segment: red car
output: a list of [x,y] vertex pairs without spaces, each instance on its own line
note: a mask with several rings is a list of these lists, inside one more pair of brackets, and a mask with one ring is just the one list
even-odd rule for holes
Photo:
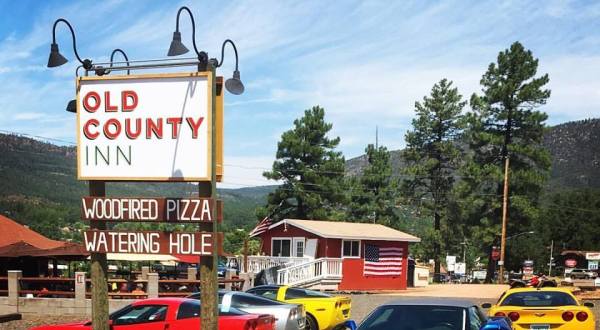
[[[182,298],[160,298],[156,299],[148,299],[137,301],[115,312],[110,315],[111,329],[116,330],[177,330],[200,329],[200,304],[198,300]],[[263,330],[275,330],[275,318],[270,315],[249,314],[230,307],[227,311],[220,310],[218,329]],[[77,323],[43,326],[33,328],[29,330],[92,330],[90,321]]]

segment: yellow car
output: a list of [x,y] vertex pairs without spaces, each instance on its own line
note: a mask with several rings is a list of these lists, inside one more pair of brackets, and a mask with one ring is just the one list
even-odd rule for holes
[[328,294],[312,290],[285,286],[268,285],[258,286],[248,290],[247,292],[271,299],[293,304],[300,304],[304,305],[306,312],[306,330],[330,330],[343,328],[342,325],[350,318],[351,300],[349,297],[332,296]]
[[482,307],[489,308],[489,316],[505,316],[511,319],[514,329],[539,330],[595,330],[595,320],[593,312],[587,307],[593,307],[594,305],[590,303],[581,304],[570,290],[561,288],[551,287],[539,288],[525,288],[511,289],[503,293],[496,305],[487,304],[483,304]]

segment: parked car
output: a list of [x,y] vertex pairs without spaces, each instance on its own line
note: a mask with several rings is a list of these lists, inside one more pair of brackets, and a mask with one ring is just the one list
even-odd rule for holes
[[[306,315],[303,304],[288,304],[265,298],[248,293],[243,292],[225,291],[219,291],[219,303],[222,306],[230,306],[248,313],[259,314],[268,314],[273,315],[276,319],[276,330],[305,330]],[[187,297],[194,299],[200,299],[200,293],[196,293]]]
[[571,330],[590,330],[595,329],[594,313],[588,308],[595,306],[590,303],[581,304],[576,298],[569,289],[550,287],[544,288],[526,288],[510,289],[503,294],[496,305],[485,304],[481,306],[485,308],[490,308],[487,315],[494,316],[508,316],[512,321],[515,329],[528,329],[548,330],[552,329]]
[[423,330],[427,329],[446,330],[477,330],[481,329],[512,330],[510,321],[504,317],[499,317],[492,319],[488,319],[478,306],[471,301],[458,299],[424,298],[404,299],[387,303],[378,307],[367,316],[363,322],[359,325],[358,330]]
[[351,301],[350,297],[335,296],[312,290],[285,286],[269,285],[258,286],[248,290],[247,292],[270,299],[290,303],[304,305],[306,312],[306,329],[313,330],[329,330],[341,328],[350,317]]
[[[195,299],[177,298],[159,298],[157,299],[148,299],[137,301],[111,314],[109,320],[112,330],[162,330],[166,329],[175,330],[200,329],[200,301]],[[248,329],[265,330],[275,330],[275,318],[271,315],[264,315],[250,314],[231,307],[227,309],[221,309],[218,324],[219,329],[237,329],[244,330]],[[36,327],[29,330],[92,330],[90,321],[76,323]]]
[[570,273],[569,272],[569,277],[572,279],[593,279],[597,277],[597,273],[588,270],[582,269],[572,269]]

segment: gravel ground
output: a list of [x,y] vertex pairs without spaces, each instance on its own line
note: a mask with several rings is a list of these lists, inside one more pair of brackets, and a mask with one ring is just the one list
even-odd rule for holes
[[13,321],[5,323],[0,323],[0,330],[26,330],[34,326],[65,323],[81,321],[87,319],[81,316],[67,315],[41,315],[24,314],[22,320],[17,321]]

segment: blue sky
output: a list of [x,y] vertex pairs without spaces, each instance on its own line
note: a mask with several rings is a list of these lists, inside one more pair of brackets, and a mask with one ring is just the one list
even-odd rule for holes
[[[380,142],[392,149],[401,148],[413,114],[414,103],[430,91],[432,85],[442,78],[452,79],[466,98],[480,89],[478,80],[500,51],[518,39],[540,59],[540,72],[549,74],[552,97],[544,109],[549,115],[549,124],[598,116],[600,108],[600,2],[570,1],[193,1],[19,1],[0,0],[0,129],[75,142],[75,117],[64,111],[67,101],[73,98],[75,61],[69,34],[63,25],[58,29],[57,38],[62,52],[71,62],[56,69],[46,69],[53,20],[60,17],[68,19],[75,27],[80,55],[98,62],[106,61],[113,48],[123,48],[131,59],[164,58],[174,29],[176,11],[182,5],[188,5],[194,13],[198,25],[197,44],[216,57],[223,39],[232,38],[240,51],[240,71],[247,90],[242,96],[226,95],[225,145],[226,187],[242,187],[269,183],[259,174],[272,163],[280,135],[309,107],[319,104],[326,109],[327,120],[333,123],[332,135],[341,137],[340,148],[348,159],[360,155],[367,144],[374,141],[375,126],[379,126]],[[181,25],[184,43],[192,50],[190,24],[185,17]],[[228,53],[220,74],[230,76],[233,68],[233,55]]]

